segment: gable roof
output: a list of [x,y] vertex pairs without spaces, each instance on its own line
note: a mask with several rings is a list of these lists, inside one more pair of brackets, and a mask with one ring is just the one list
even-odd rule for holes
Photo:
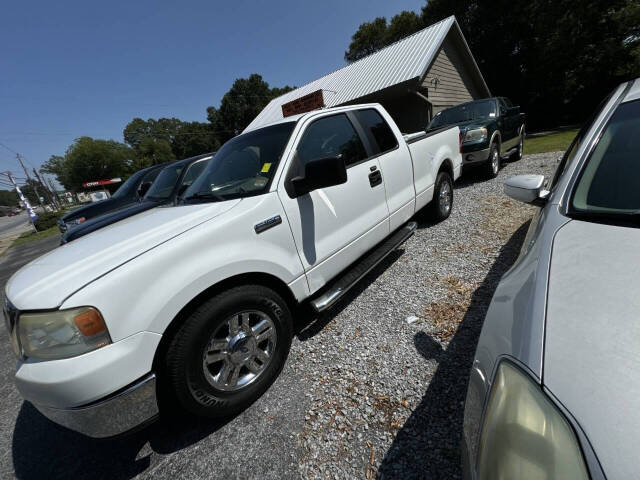
[[422,78],[434,60],[445,38],[452,27],[456,28],[462,39],[477,73],[488,93],[488,89],[465,41],[459,26],[454,15],[381,49],[346,66],[272,100],[249,125],[245,131],[283,119],[281,105],[318,90],[323,90],[324,102],[327,107],[339,105],[415,78]]

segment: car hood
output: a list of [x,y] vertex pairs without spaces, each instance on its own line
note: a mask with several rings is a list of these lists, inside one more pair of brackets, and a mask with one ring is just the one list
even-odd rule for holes
[[62,236],[62,243],[67,243],[77,239],[90,233],[127,218],[159,206],[162,203],[149,201],[143,201],[134,203],[117,210],[99,216],[86,221],[76,226],[69,228]]
[[97,278],[106,274],[133,258],[140,255],[169,240],[231,209],[241,201],[236,199],[222,202],[159,208],[153,209],[123,220],[58,248],[38,258],[25,266],[12,276],[5,288],[6,297],[20,310],[30,310],[56,308],[69,296]]
[[571,413],[586,434],[608,479],[624,479],[637,477],[638,467],[635,448],[640,440],[640,281],[640,256],[637,251],[640,240],[640,229],[612,226],[573,220],[556,232],[552,253],[549,282],[543,370],[543,383]]

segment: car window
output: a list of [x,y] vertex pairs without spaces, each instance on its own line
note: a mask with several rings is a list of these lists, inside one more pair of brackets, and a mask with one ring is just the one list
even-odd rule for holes
[[181,184],[182,187],[189,186],[195,181],[202,172],[211,158],[210,157],[195,162],[188,167],[188,169],[184,175]]
[[354,112],[359,122],[374,138],[378,146],[380,154],[395,149],[398,145],[397,139],[390,127],[380,114],[374,109],[367,109],[363,110],[357,110]]
[[175,164],[166,167],[163,169],[145,195],[145,199],[154,200],[163,200],[170,197],[177,181],[184,166],[183,164]]
[[316,120],[305,131],[296,151],[298,161],[301,166],[312,160],[341,155],[347,167],[359,162],[367,157],[364,145],[353,126],[344,113]]
[[640,154],[640,99],[632,102],[621,104],[613,114],[582,170],[571,201],[572,208],[580,212],[631,213],[640,210],[640,162],[638,158]]
[[139,184],[138,182],[140,178],[140,176],[145,174],[142,172],[136,172],[123,183],[116,191],[112,196],[112,198],[123,198],[127,197],[134,196]]

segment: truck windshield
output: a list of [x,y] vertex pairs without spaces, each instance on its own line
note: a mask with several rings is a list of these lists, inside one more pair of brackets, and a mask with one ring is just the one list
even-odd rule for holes
[[444,110],[438,113],[429,124],[428,129],[438,128],[443,126],[475,120],[483,119],[496,116],[496,103],[494,99],[487,99],[468,103]]
[[287,122],[245,133],[226,142],[209,163],[207,167],[198,178],[187,190],[183,196],[185,203],[191,203],[201,201],[217,201],[248,196],[258,195],[266,192],[276,170],[288,140],[294,128],[296,122]]
[[570,215],[602,221],[626,219],[636,224],[640,216],[640,163],[638,159],[640,152],[640,99],[619,106],[614,113],[582,170],[571,200]]

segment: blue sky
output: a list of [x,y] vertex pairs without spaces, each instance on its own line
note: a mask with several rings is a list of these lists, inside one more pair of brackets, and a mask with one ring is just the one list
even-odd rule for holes
[[[206,121],[206,106],[217,105],[235,79],[259,72],[271,86],[301,85],[344,65],[343,54],[359,24],[379,16],[390,17],[404,9],[417,11],[425,4],[425,0],[327,0],[319,1],[289,0],[264,2],[236,1],[154,1],[140,0],[97,2],[77,1],[25,1],[5,2],[0,21],[0,142],[23,155],[30,165],[38,167],[53,154],[62,155],[75,138],[85,135],[122,141],[122,129],[133,117],[152,118],[174,116],[184,120]],[[0,170],[19,171],[14,153],[0,146]]]

